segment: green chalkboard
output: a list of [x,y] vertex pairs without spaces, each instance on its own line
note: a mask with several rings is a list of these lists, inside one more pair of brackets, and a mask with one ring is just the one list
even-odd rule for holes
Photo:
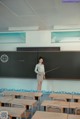
[[[28,78],[36,78],[36,75],[34,71],[35,66],[38,60],[38,57],[42,56],[44,59],[45,68],[46,72],[46,79],[80,79],[80,52],[73,52],[69,51],[65,52],[57,51],[58,52],[54,51],[56,52],[50,51],[17,51],[13,52],[0,52],[0,77],[11,77]],[[7,58],[8,56],[8,60]]]
[[19,77],[23,78],[21,77],[26,78],[34,78],[35,76],[34,70],[35,64],[37,60],[37,53],[35,52],[0,52],[0,57],[3,56],[4,56],[3,59],[7,59],[5,57],[6,54],[8,57],[8,61],[6,62],[1,61],[1,57],[0,60],[0,77]]
[[66,79],[80,79],[80,52],[39,52],[39,56],[40,56],[44,57],[45,63],[46,74],[46,78],[51,78]]

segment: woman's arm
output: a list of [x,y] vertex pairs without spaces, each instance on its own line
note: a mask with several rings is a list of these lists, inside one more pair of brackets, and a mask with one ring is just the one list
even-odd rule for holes
[[38,73],[38,66],[36,64],[35,68],[34,72],[35,70],[35,73]]
[[44,67],[44,76],[45,74],[45,65]]
[[44,68],[44,74],[43,79],[45,79],[45,65]]

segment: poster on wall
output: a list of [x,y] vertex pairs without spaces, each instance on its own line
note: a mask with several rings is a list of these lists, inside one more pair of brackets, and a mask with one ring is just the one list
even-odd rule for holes
[[25,43],[26,41],[26,32],[1,32],[0,35],[0,43],[4,44],[7,43]]
[[74,42],[80,42],[80,31],[58,31],[54,32],[51,32],[51,42],[54,43],[74,43],[72,42],[76,43]]

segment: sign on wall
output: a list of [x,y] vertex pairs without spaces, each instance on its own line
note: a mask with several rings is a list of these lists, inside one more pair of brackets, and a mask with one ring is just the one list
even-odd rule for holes
[[58,43],[69,43],[72,42],[70,43],[76,42],[80,42],[80,31],[61,31],[57,32],[51,32],[51,42]]

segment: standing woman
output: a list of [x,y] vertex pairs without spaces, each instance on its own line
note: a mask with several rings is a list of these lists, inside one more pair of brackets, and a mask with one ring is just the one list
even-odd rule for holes
[[43,78],[45,78],[45,73],[44,62],[42,57],[40,57],[38,63],[37,65],[36,63],[35,69],[35,73],[37,73],[37,79],[38,83],[37,90],[41,90],[42,86]]

